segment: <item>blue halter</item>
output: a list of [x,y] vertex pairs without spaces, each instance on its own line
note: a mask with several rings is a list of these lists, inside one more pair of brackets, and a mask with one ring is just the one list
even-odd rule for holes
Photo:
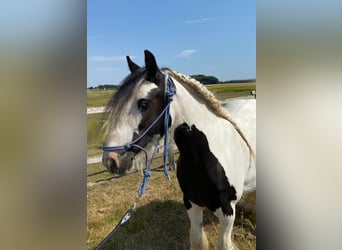
[[164,150],[163,154],[164,168],[164,173],[168,180],[170,179],[167,167],[166,161],[168,153],[168,127],[170,116],[170,105],[176,92],[176,89],[173,81],[171,77],[166,76],[166,92],[165,96],[166,100],[166,106],[156,119],[152,123],[139,137],[132,141],[126,144],[117,146],[104,146],[102,151],[109,151],[128,150],[134,147],[139,149],[143,151],[145,155],[145,161],[144,178],[139,189],[139,197],[144,193],[148,180],[150,176],[150,168],[154,159],[157,150],[157,146],[155,148],[150,161],[150,164],[148,164],[148,155],[147,150],[136,143],[143,138],[161,118],[164,114]]

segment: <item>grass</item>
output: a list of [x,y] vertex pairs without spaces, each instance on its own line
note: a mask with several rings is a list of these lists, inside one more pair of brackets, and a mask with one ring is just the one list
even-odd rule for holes
[[87,107],[94,107],[105,106],[108,102],[113,94],[114,94],[115,90],[87,90]]
[[87,116],[87,143],[88,149],[87,156],[93,156],[99,154],[101,154],[101,149],[103,144],[105,140],[105,135],[103,130],[101,129],[105,121],[103,117],[103,114],[99,113],[101,114],[91,114]]
[[[104,249],[189,249],[189,221],[182,200],[182,194],[174,171],[170,171],[171,181],[166,181],[162,170],[158,168],[163,164],[160,154],[153,164],[153,171],[144,195],[141,197],[134,215],[111,240]],[[132,204],[143,176],[139,172],[119,178],[113,178],[104,168],[101,163],[87,165],[87,243],[88,249],[95,248],[114,227],[121,217]],[[256,248],[256,222],[255,215],[247,213],[242,207],[243,202],[239,204],[236,214],[237,214],[233,232],[233,240],[240,249],[251,250]],[[90,114],[87,119],[87,127],[88,157],[102,154],[101,147],[104,141],[104,135],[101,129],[104,121],[101,114]],[[219,100],[240,96],[249,95],[251,90],[255,90],[255,84],[218,84],[207,86]],[[210,249],[216,249],[220,228],[217,218],[205,209],[203,226],[208,238]],[[106,104],[114,90],[99,91],[88,90],[88,106],[102,106]]]
[[222,100],[243,96],[246,96],[251,95],[251,91],[256,89],[256,84],[254,83],[243,84],[239,83],[240,84],[229,83],[231,84],[221,84],[207,85],[207,88],[214,94],[217,99]]
[[[107,244],[105,249],[189,249],[189,234],[188,236],[189,222],[185,208],[182,202],[182,193],[179,187],[174,170],[170,172],[171,180],[167,181],[162,170],[159,168],[162,162],[161,155],[154,162],[152,174],[144,194],[140,199],[135,214],[113,237]],[[100,172],[98,175],[92,175],[88,177],[88,192],[87,196],[88,220],[88,239],[87,244],[89,249],[93,248],[103,240],[106,235],[110,232],[118,222],[122,216],[131,205],[137,193],[138,187],[142,179],[142,175],[137,173],[118,178],[111,179],[106,181],[102,179],[112,178],[107,172],[103,173],[101,164],[93,164],[87,167],[89,174]],[[256,242],[255,227],[255,217],[251,216],[246,216],[242,217],[240,211],[238,211],[233,233],[233,239],[236,245],[242,249],[255,249]],[[217,218],[210,212],[205,209],[203,226],[208,238],[210,249],[216,249],[220,228]]]

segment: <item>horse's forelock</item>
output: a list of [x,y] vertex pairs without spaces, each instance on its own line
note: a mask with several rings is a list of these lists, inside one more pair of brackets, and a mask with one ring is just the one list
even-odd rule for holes
[[134,93],[134,90],[137,85],[143,80],[146,73],[146,69],[144,68],[140,68],[126,77],[122,82],[119,87],[115,94],[112,96],[105,109],[105,111],[106,119],[113,120],[115,124],[115,122],[121,115],[123,108]]

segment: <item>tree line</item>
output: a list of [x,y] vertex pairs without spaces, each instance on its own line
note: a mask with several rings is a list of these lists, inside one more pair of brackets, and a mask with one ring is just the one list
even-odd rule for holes
[[117,89],[118,86],[117,85],[107,84],[101,84],[103,85],[99,85],[95,87],[91,86],[93,87],[89,87],[87,88],[92,90],[93,89],[103,90],[112,89]]
[[[208,76],[203,74],[199,74],[197,75],[192,75],[190,76],[203,84],[208,84],[227,83],[247,83],[254,82],[257,80],[255,79],[247,79],[237,80],[233,80],[221,82],[220,83],[219,79],[214,76]],[[117,85],[107,84],[101,84],[103,85],[99,85],[96,87],[88,87],[88,89],[97,89],[101,90],[112,89],[117,89],[118,86]]]

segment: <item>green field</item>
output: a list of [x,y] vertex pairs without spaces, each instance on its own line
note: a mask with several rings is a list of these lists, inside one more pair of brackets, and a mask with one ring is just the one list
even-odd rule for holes
[[229,84],[221,84],[207,85],[207,88],[212,92],[213,92],[217,99],[222,100],[243,96],[246,96],[251,95],[251,91],[256,89],[256,85],[255,83],[251,83],[245,84],[239,83],[237,84],[231,83]]
[[88,148],[87,153],[88,157],[91,156],[97,155],[102,153],[101,149],[104,143],[105,137],[104,130],[103,132],[102,127],[105,121],[104,118],[103,114],[99,113],[101,114],[89,114],[87,117],[87,146]]
[[87,90],[87,107],[94,107],[105,106],[108,102],[113,94],[115,90]]
[[[241,83],[230,83],[228,84],[222,84],[206,85],[207,88],[214,93],[215,96],[220,100],[242,96],[246,96],[250,95],[251,91],[256,89],[256,83],[249,83],[245,84]],[[114,94],[115,90],[87,90],[87,107],[92,107],[105,106],[108,102],[113,94]]]
[[[141,198],[134,216],[112,239],[105,249],[189,249],[189,221],[182,200],[182,194],[174,171],[170,171],[171,180],[167,182],[161,169],[162,161],[161,155],[158,155],[152,166],[152,174],[145,193]],[[138,172],[133,174],[118,178],[113,178],[104,168],[101,163],[87,165],[87,243],[88,249],[92,249],[112,230],[126,210],[130,207],[137,193],[138,187],[142,179],[142,174]],[[242,209],[242,202],[238,207],[233,233],[233,240],[240,249],[251,250],[256,248],[256,220],[254,214],[249,214],[247,210]],[[101,155],[101,147],[104,142],[104,132],[100,130],[104,122],[103,114],[90,114],[87,119],[87,128],[88,156]],[[208,86],[218,99],[223,100],[229,98],[248,95],[255,89],[255,84],[220,84]],[[209,241],[209,249],[216,249],[220,228],[217,218],[208,211],[205,211],[203,225]],[[114,91],[103,91],[87,90],[88,98],[87,105],[92,107],[105,105]]]

